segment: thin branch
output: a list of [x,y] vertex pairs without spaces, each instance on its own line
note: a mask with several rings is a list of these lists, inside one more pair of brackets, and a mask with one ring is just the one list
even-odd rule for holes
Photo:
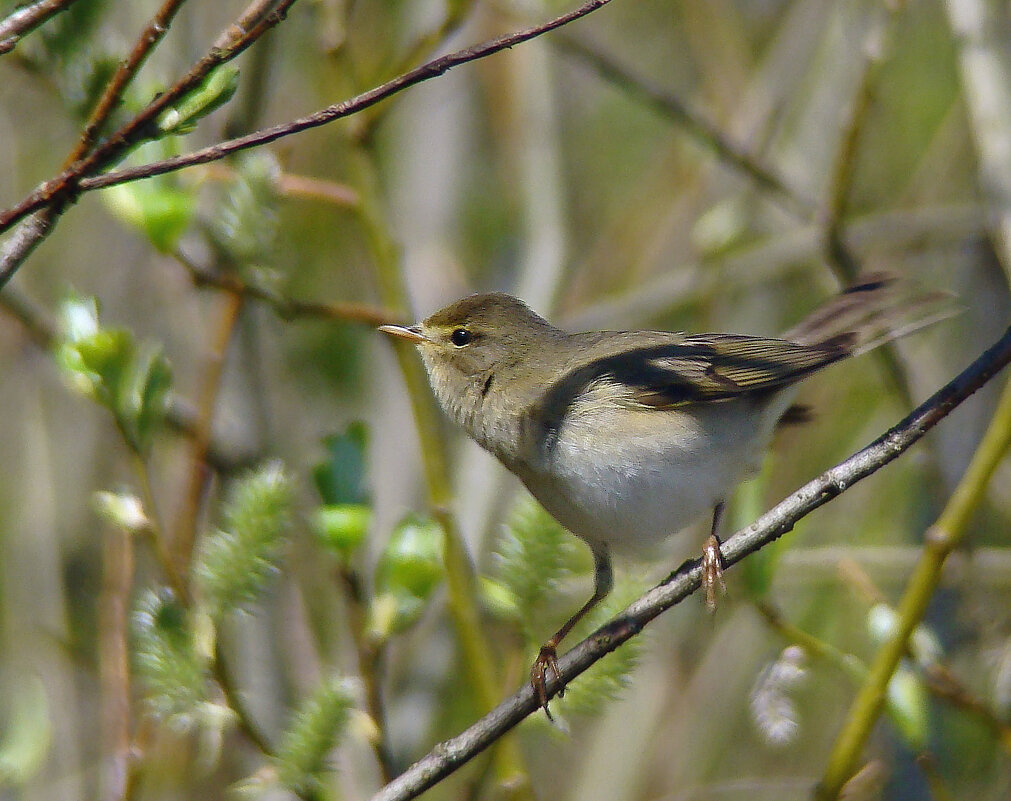
[[64,207],[54,205],[48,208],[44,208],[20,224],[14,231],[0,246],[0,290],[4,287],[16,270],[34,250],[51,232]]
[[215,652],[214,657],[211,661],[211,670],[226,703],[236,715],[238,728],[257,749],[266,756],[274,756],[274,749],[266,734],[260,729],[245,703],[241,691],[237,688],[225,661],[219,638],[215,643]]
[[214,334],[209,348],[199,391],[195,432],[190,441],[191,448],[188,483],[177,519],[171,545],[174,564],[183,575],[188,575],[197,531],[197,522],[210,476],[207,457],[211,441],[214,412],[217,403],[226,356],[244,302],[241,294],[227,291],[222,299],[222,305]]
[[[330,123],[368,108],[414,85],[440,76],[454,67],[484,58],[544,34],[582,17],[607,4],[612,0],[589,0],[580,7],[539,25],[499,37],[432,60],[377,87],[304,117],[169,159],[81,179],[76,186],[82,193],[218,160],[233,153],[269,143],[281,138]],[[46,188],[58,185],[58,178],[49,182],[8,212],[0,213],[0,233],[11,223],[47,203]]]
[[134,145],[149,137],[153,126],[161,113],[175,104],[200,85],[213,70],[238,56],[269,30],[281,22],[295,0],[254,0],[240,18],[219,35],[210,51],[192,66],[190,70],[171,87],[159,95],[140,112],[111,135],[92,152],[66,169],[58,176],[45,182],[14,207],[0,213],[0,232],[4,231],[20,219],[55,202],[74,202],[79,191],[79,182],[82,176],[93,174],[117,160]]
[[8,53],[14,49],[22,37],[42,24],[57,13],[65,11],[78,0],[40,0],[36,3],[18,8],[0,22],[0,56]]
[[89,153],[113,110],[120,104],[123,93],[139,69],[157,44],[168,31],[174,16],[185,0],[166,0],[137,39],[128,58],[120,63],[116,71],[106,85],[101,96],[88,119],[77,144],[66,160],[64,167],[68,167]]
[[366,705],[369,714],[378,730],[378,736],[371,741],[383,781],[388,782],[394,778],[394,759],[389,740],[389,727],[382,685],[383,667],[385,660],[385,643],[370,634],[367,619],[369,601],[360,576],[348,564],[342,564],[338,570],[338,576],[348,608],[349,627],[357,651],[359,674],[364,685]]
[[710,150],[722,161],[750,179],[792,214],[804,220],[812,219],[817,207],[814,201],[801,195],[787,184],[785,180],[760,163],[744,148],[727,138],[719,128],[677,96],[621,64],[598,48],[567,35],[560,35],[555,42],[564,53],[575,57],[593,69],[603,78],[671,119],[689,136],[702,146]]
[[101,596],[99,600],[100,638],[101,709],[104,761],[102,798],[108,801],[117,801],[127,797],[126,791],[133,757],[130,729],[131,718],[130,663],[128,636],[131,596],[134,584],[134,533],[117,526],[111,526],[105,533],[103,547],[103,567]]
[[[492,709],[501,691],[488,632],[482,624],[475,569],[451,504],[452,496],[448,470],[449,459],[443,439],[438,433],[438,413],[424,369],[413,348],[402,342],[394,345],[394,352],[408,391],[418,437],[428,498],[433,514],[443,531],[443,557],[448,607],[458,643],[464,673],[480,710]],[[406,309],[408,293],[396,245],[390,236],[378,195],[376,170],[370,154],[363,148],[354,163],[357,168],[361,202],[359,212],[374,263],[380,298],[390,307]],[[493,753],[495,775],[510,800],[531,798],[528,774],[516,742],[504,741]]]
[[403,322],[402,316],[376,306],[360,303],[326,303],[289,298],[269,288],[246,283],[236,276],[210,272],[198,266],[181,252],[177,251],[174,256],[190,273],[196,287],[209,287],[265,302],[281,318],[287,320],[303,317],[361,323],[371,327]]
[[[750,526],[735,533],[721,548],[728,567],[791,530],[798,520],[904,453],[935,425],[1011,361],[1011,328],[957,377],[877,440],[793,493]],[[474,757],[540,707],[532,687],[527,685],[461,734],[441,744],[375,795],[371,801],[402,801],[413,798]],[[650,621],[697,590],[701,584],[702,568],[698,559],[686,563],[615,618],[558,660],[562,684],[567,683],[639,632]],[[549,687],[549,694],[555,694],[560,684],[554,680]]]

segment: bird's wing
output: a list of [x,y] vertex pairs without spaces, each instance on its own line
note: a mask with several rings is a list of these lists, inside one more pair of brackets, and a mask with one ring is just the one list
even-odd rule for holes
[[699,402],[724,400],[748,394],[764,393],[790,385],[812,372],[849,355],[849,340],[843,337],[811,346],[783,340],[737,335],[705,334],[685,337],[679,344],[639,349],[604,359],[599,366],[603,371],[599,375],[628,387],[630,401],[638,405],[659,408],[667,408]]
[[521,414],[521,430],[530,443],[550,451],[565,420],[599,410],[602,405],[617,404],[640,409],[671,410],[698,403],[727,401],[734,398],[758,395],[789,386],[808,374],[849,355],[850,340],[844,335],[816,345],[803,345],[788,341],[740,335],[710,334],[684,336],[657,332],[624,336],[620,334],[585,340],[580,357],[572,359],[574,366],[552,381],[542,384],[536,400]]

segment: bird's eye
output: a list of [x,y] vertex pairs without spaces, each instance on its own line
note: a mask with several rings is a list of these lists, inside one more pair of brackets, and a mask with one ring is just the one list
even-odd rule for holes
[[453,345],[457,347],[463,347],[469,344],[472,340],[471,332],[465,328],[456,328],[451,334],[450,338]]

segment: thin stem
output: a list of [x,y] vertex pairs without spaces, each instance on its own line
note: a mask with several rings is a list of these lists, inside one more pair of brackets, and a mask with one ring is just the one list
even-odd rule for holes
[[[86,192],[218,160],[236,152],[261,145],[350,116],[374,105],[414,85],[440,76],[454,67],[484,58],[546,33],[584,16],[607,4],[612,0],[590,0],[582,5],[545,23],[492,39],[480,44],[432,60],[383,84],[351,98],[290,122],[262,129],[249,135],[229,140],[186,154],[132,168],[127,168],[75,181],[75,191]],[[0,233],[18,220],[50,202],[52,197],[75,176],[63,175],[49,181],[16,206],[0,214]],[[75,173],[84,175],[78,168]]]
[[786,640],[804,648],[804,650],[836,667],[855,683],[862,681],[866,677],[867,669],[855,655],[841,650],[835,646],[803,630],[785,618],[779,609],[764,601],[756,601],[755,607],[770,627]]
[[[450,508],[452,497],[445,444],[439,434],[439,417],[424,369],[413,348],[395,342],[394,351],[407,388],[421,447],[421,454],[429,502],[444,534],[443,558],[445,567],[449,609],[460,647],[465,674],[475,693],[479,707],[485,710],[492,708],[498,700],[500,690],[492,660],[493,650],[486,638],[479,611],[476,573],[455,517]],[[376,267],[380,296],[385,306],[396,309],[407,308],[407,293],[401,270],[401,261],[382,221],[373,166],[366,152],[360,152],[356,164],[360,179],[361,215]],[[516,744],[508,740],[496,754],[498,778],[514,796],[529,793],[528,779]]]
[[255,723],[238,690],[227,667],[221,647],[220,642],[216,642],[214,657],[211,663],[212,672],[225,701],[231,710],[235,712],[239,729],[257,749],[266,756],[272,756],[274,752],[270,743],[266,736]]
[[337,572],[348,605],[349,625],[356,647],[360,675],[364,685],[367,710],[378,730],[378,738],[372,743],[383,780],[388,783],[395,775],[395,768],[388,736],[388,728],[382,689],[382,675],[386,646],[369,635],[367,621],[366,594],[359,575],[346,564],[342,564]]
[[165,540],[156,507],[147,462],[140,454],[131,449],[131,455],[141,489],[143,505],[149,524],[147,530],[155,555],[168,583],[181,603],[188,605],[190,601],[190,594],[187,587],[175,566]]
[[100,668],[102,692],[101,708],[104,752],[102,797],[108,801],[118,801],[127,797],[133,752],[131,736],[131,703],[128,634],[129,609],[134,580],[134,554],[133,533],[114,525],[107,531],[104,539],[102,592],[99,600],[100,620]]
[[362,323],[371,326],[402,322],[402,316],[384,308],[358,303],[329,303],[299,300],[286,297],[269,288],[246,283],[232,275],[208,272],[194,263],[183,252],[177,251],[174,256],[190,273],[195,285],[199,287],[209,287],[265,302],[282,320],[303,317]]
[[226,356],[243,303],[243,295],[233,292],[224,292],[219,318],[210,345],[199,394],[194,435],[191,440],[190,469],[188,484],[177,521],[173,540],[174,564],[184,574],[188,572],[196,535],[197,521],[209,477],[207,455],[210,446],[212,425]]
[[769,168],[763,165],[742,147],[732,141],[714,124],[680,98],[626,67],[598,48],[572,36],[561,34],[553,42],[565,54],[576,58],[594,70],[601,77],[619,87],[629,95],[647,104],[676,123],[686,134],[701,146],[713,152],[721,161],[748,178],[759,187],[769,192],[770,197],[792,214],[802,220],[812,219],[816,209],[815,201],[802,196]]
[[870,732],[882,709],[890,680],[906,651],[908,639],[921,620],[938,585],[945,560],[962,539],[972,515],[984,497],[990,478],[1011,443],[1011,381],[1006,386],[990,424],[966,472],[937,521],[926,533],[923,553],[910,579],[905,593],[897,609],[898,621],[894,634],[879,650],[871,665],[867,679],[855,699],[842,729],[838,736],[817,793],[817,798],[823,801],[837,798],[843,786],[853,773]]

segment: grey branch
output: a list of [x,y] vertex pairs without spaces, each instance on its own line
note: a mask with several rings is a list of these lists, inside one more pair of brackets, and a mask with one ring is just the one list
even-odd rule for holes
[[0,22],[0,55],[6,54],[14,49],[22,37],[56,14],[68,8],[78,0],[39,0],[38,2],[18,8]]
[[[799,489],[746,528],[737,532],[721,547],[727,568],[791,530],[797,521],[902,454],[949,413],[1011,362],[1011,328],[992,346],[978,357],[969,367],[877,440]],[[525,684],[518,692],[460,734],[441,744],[374,795],[371,801],[403,801],[414,798],[478,754],[540,707],[531,686]],[[591,665],[638,633],[647,623],[700,588],[702,572],[699,560],[691,560],[558,660],[562,683],[569,683]],[[557,693],[558,681],[549,683],[549,696]]]

